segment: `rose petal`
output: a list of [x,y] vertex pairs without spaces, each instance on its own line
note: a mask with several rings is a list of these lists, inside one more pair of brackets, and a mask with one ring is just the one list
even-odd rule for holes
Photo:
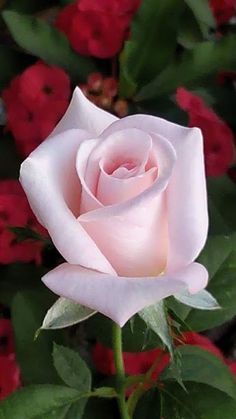
[[168,269],[173,270],[190,263],[197,257],[204,245],[207,237],[208,225],[207,196],[206,191],[205,172],[203,155],[203,142],[201,132],[198,128],[186,128],[157,117],[146,115],[134,115],[122,119],[109,126],[102,135],[107,136],[119,130],[135,127],[149,133],[154,132],[163,136],[169,140],[177,153],[177,160],[170,183],[167,190],[167,205],[168,219],[169,241],[169,252]]
[[75,165],[76,153],[81,141],[89,138],[89,134],[82,130],[74,129],[58,135],[47,140],[38,147],[23,163],[21,167],[20,180],[28,198],[30,204],[34,212],[40,221],[47,229],[56,247],[66,260],[71,263],[78,264],[94,269],[109,273],[114,272],[110,264],[91,238],[76,219],[79,214],[81,186],[76,171]]
[[89,132],[94,136],[98,136],[106,128],[113,122],[118,120],[118,118],[111,114],[99,108],[87,99],[82,92],[78,87],[76,87],[73,94],[72,99],[68,108],[65,114],[53,131],[50,136],[51,137],[61,133],[69,129],[75,128],[85,130]]
[[46,286],[59,295],[72,300],[104,314],[112,319],[122,327],[133,315],[142,309],[159,301],[171,295],[176,294],[187,289],[192,292],[194,288],[196,292],[205,287],[207,280],[208,273],[203,266],[197,263],[194,263],[170,275],[165,275],[157,277],[135,278],[119,277],[105,274],[80,267],[75,265],[63,264],[46,274],[42,279]]
[[175,153],[173,148],[168,141],[161,137],[156,138],[153,134],[153,148],[158,162],[158,176],[153,185],[137,196],[122,203],[99,208],[81,215],[78,219],[103,253],[111,263],[113,267],[119,275],[128,276],[139,276],[156,275],[163,271],[166,267],[167,255],[167,235],[166,204],[164,195],[162,193],[165,189],[168,183],[175,161]]

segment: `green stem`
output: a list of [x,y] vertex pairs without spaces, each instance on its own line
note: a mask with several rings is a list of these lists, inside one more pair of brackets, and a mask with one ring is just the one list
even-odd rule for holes
[[122,329],[115,323],[113,323],[113,345],[114,359],[116,371],[116,388],[118,395],[118,401],[121,417],[121,419],[131,419],[128,413],[125,397],[125,374],[123,358],[122,351]]

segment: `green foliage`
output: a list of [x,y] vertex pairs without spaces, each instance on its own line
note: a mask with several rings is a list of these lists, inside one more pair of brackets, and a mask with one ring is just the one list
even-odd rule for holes
[[184,52],[174,61],[168,66],[152,81],[141,88],[137,95],[136,99],[137,101],[148,100],[159,97],[166,94],[173,93],[180,86],[192,87],[203,80],[216,75],[220,70],[235,71],[236,67],[236,58],[234,52],[236,48],[236,35],[228,35],[217,41],[212,41],[202,42],[198,44],[191,49]]
[[173,357],[173,345],[172,338],[170,334],[170,330],[168,324],[166,310],[164,302],[160,301],[154,305],[147,307],[140,312],[139,311],[139,316],[144,320],[148,328],[150,328],[160,338]]
[[[178,346],[175,353],[180,356],[181,360],[180,368],[181,372],[180,372],[183,382],[194,382],[206,384],[219,390],[236,399],[236,388],[234,378],[229,369],[219,358],[207,351],[196,346],[188,345]],[[172,372],[171,365],[161,374],[161,380],[170,380],[175,378]]]
[[203,35],[207,36],[209,31],[209,29],[217,27],[211,10],[209,5],[209,1],[207,0],[198,0],[197,2],[194,0],[185,0],[185,2],[189,8],[190,8],[194,15],[196,19],[203,34]]
[[120,92],[121,96],[126,97],[133,94],[136,84],[138,87],[152,80],[173,58],[175,53],[177,37],[177,32],[184,5],[182,0],[159,0],[158,3],[154,0],[144,0],[134,19],[131,30],[131,38],[126,43],[122,53],[121,68]]
[[87,393],[91,388],[91,374],[86,364],[82,359],[78,353],[73,350],[60,345],[54,344],[53,354],[54,364],[57,371],[62,380],[70,387],[78,389],[82,393]]
[[160,418],[171,419],[231,419],[235,418],[236,404],[235,400],[228,396],[224,393],[212,387],[206,385],[195,383],[186,383],[187,393],[185,392],[179,387],[174,384],[167,385],[163,388],[162,393],[161,414]]
[[79,81],[83,82],[87,79],[87,75],[95,69],[92,59],[80,56],[72,50],[66,37],[54,27],[40,19],[15,12],[15,11],[8,10],[3,12],[2,11],[3,18],[15,42],[22,48],[31,54],[43,60],[49,64],[61,67],[67,71],[75,81],[79,82]]
[[83,321],[87,319],[96,313],[96,312],[90,309],[72,301],[64,298],[59,298],[54,304],[48,311],[44,319],[41,329],[59,329],[71,326]]
[[56,335],[50,332],[45,332],[34,342],[34,337],[36,330],[40,327],[46,308],[51,305],[54,297],[45,288],[44,291],[26,291],[17,293],[13,299],[12,304],[12,319],[14,330],[16,345],[16,351],[17,359],[20,365],[22,378],[25,385],[32,384],[57,383],[59,380],[53,365],[51,353],[52,353],[52,348],[53,340],[61,341],[61,334]]
[[[80,393],[76,390],[63,386],[46,384],[48,385],[29,386],[14,393],[0,405],[0,418],[3,419],[7,418],[16,419],[62,419],[66,418],[66,414],[71,404],[80,399]],[[82,417],[78,415],[78,419]]]
[[204,310],[213,310],[220,309],[220,307],[216,300],[208,291],[204,290],[203,290],[195,294],[191,294],[188,292],[176,295],[175,298],[182,303],[186,305],[197,309]]
[[160,394],[158,390],[154,388],[147,391],[139,401],[136,407],[136,409],[134,415],[134,419],[159,419],[161,414]]

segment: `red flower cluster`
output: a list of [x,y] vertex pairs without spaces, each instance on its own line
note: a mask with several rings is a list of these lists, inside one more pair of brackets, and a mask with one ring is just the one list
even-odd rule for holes
[[20,387],[20,371],[15,359],[13,337],[13,333],[11,324],[9,320],[5,319],[0,319],[0,401],[6,397],[18,388]]
[[0,264],[7,264],[21,261],[22,262],[29,262],[34,261],[39,264],[41,260],[42,243],[38,241],[26,240],[22,242],[18,242],[14,233],[8,227],[25,227],[27,226],[45,236],[46,232],[40,225],[35,218],[30,208],[26,197],[18,181],[12,180],[4,180],[0,182]]
[[207,107],[207,106],[201,98],[193,94],[184,88],[177,88],[176,100],[180,108],[188,112],[189,118],[189,127],[198,127],[202,130],[204,141],[204,149],[206,170],[207,176],[216,176],[224,174],[228,169],[233,160],[233,147],[234,137],[232,131],[224,121],[220,119],[218,115],[211,109]]
[[88,77],[87,84],[79,85],[85,95],[88,99],[99,107],[117,115],[118,117],[122,117],[127,116],[128,112],[128,104],[126,100],[120,99],[118,97],[118,82],[115,78],[111,77],[103,77],[101,73],[97,72],[98,73],[91,73]]
[[90,55],[101,58],[108,58],[113,56],[118,53],[121,49],[124,41],[127,37],[129,32],[129,26],[132,18],[139,6],[141,0],[77,0],[76,2],[68,5],[59,13],[56,23],[57,28],[66,34],[74,50],[83,55]]
[[[169,354],[158,348],[152,350],[136,353],[123,352],[123,356],[125,371],[126,375],[132,375],[145,374],[157,360],[157,366],[152,375],[152,380],[156,380],[161,373],[168,365],[170,361],[170,357]],[[236,372],[236,362],[233,362],[226,360],[221,352],[208,338],[193,332],[186,332],[181,338],[181,342],[176,342],[177,345],[184,344],[198,346],[212,353],[226,363],[234,375]],[[115,368],[113,354],[112,350],[98,343],[94,346],[93,353],[92,352],[93,361],[98,371],[105,375],[115,375]]]
[[25,157],[39,145],[51,132],[64,113],[68,105],[70,94],[70,80],[66,73],[60,68],[49,66],[40,61],[28,68],[20,75],[13,79],[9,87],[3,91],[2,96],[6,107],[7,115],[7,127],[12,133],[16,141],[19,152]]
[[210,5],[212,9],[213,13],[218,24],[219,25],[226,23],[235,15],[236,9],[236,0],[210,0]]

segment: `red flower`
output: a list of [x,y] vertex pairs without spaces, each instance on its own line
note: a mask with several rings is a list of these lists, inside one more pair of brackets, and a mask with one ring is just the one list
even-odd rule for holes
[[13,263],[18,261],[25,262],[35,261],[37,263],[41,263],[42,243],[38,241],[28,240],[19,243],[14,233],[10,231],[9,226],[18,227],[27,227],[27,226],[45,236],[46,232],[40,225],[35,218],[30,208],[25,195],[18,181],[0,181],[0,263],[5,264]]
[[65,7],[59,14],[56,22],[56,26],[67,35],[72,47],[79,53],[85,55],[90,55],[102,58],[108,58],[113,56],[121,50],[123,43],[127,36],[130,22],[139,5],[140,0],[131,0],[128,2],[125,0],[78,0],[78,1]]
[[8,355],[14,352],[14,348],[13,331],[11,323],[9,319],[0,319],[0,356],[3,355]]
[[20,371],[15,359],[15,355],[13,354],[9,354],[11,355],[0,355],[0,400],[2,400],[19,388],[21,384],[20,379]]
[[232,131],[224,121],[220,119],[218,115],[211,109],[207,107],[203,100],[190,92],[184,88],[177,88],[176,100],[180,108],[188,112],[189,118],[189,127],[198,127],[202,130],[204,141],[204,148],[206,171],[208,176],[215,176],[224,174],[228,169],[233,160],[233,145],[234,137]]
[[213,13],[218,24],[219,25],[226,23],[231,19],[235,13],[236,9],[236,0],[210,0],[210,5],[212,9]]
[[[166,367],[169,364],[170,358],[169,354],[158,348],[157,349],[136,353],[123,352],[123,356],[125,371],[126,375],[137,375],[146,373],[157,360],[157,365],[152,375],[152,380],[156,380],[160,374]],[[233,374],[236,374],[236,363],[226,360],[220,350],[208,339],[208,338],[193,332],[186,332],[181,337],[181,341],[176,342],[176,345],[186,344],[191,345],[198,346],[212,353],[226,363],[229,367]],[[94,364],[99,372],[105,375],[114,375],[115,371],[113,353],[111,349],[105,347],[98,342],[93,349],[92,355]]]
[[0,401],[6,397],[20,386],[20,371],[15,359],[14,351],[13,332],[10,320],[6,319],[0,319]]
[[49,135],[67,108],[70,95],[70,80],[66,73],[60,68],[49,66],[41,62],[40,61],[28,68],[19,76],[13,79],[9,87],[3,91],[2,97],[5,103],[7,114],[7,127],[12,133],[15,138],[18,149],[23,156],[27,156],[32,151]]

